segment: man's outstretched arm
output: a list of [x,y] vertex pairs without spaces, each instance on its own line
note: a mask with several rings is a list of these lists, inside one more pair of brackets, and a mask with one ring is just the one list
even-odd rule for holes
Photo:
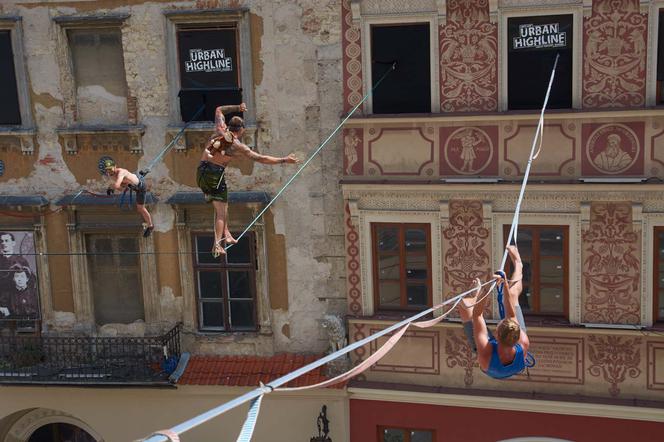
[[275,157],[267,155],[263,155],[253,151],[247,146],[235,140],[234,145],[243,155],[259,163],[272,165],[285,163],[290,164],[295,164],[300,163],[300,160],[292,154],[290,154],[286,157]]

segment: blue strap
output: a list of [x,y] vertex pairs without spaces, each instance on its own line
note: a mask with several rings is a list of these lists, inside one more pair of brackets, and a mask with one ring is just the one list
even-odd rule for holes
[[122,209],[125,201],[125,195],[129,192],[128,200],[127,209],[131,209],[131,208],[133,204],[133,200],[132,195],[133,191],[130,187],[126,187],[123,192],[120,199],[119,208]]
[[[497,284],[496,287],[497,294],[497,298],[499,310],[500,319],[504,319],[505,317],[505,310],[503,302],[503,294],[504,284]],[[507,279],[505,273],[501,270],[495,272],[498,274],[505,280]]]
[[527,352],[526,356],[526,360],[525,364],[527,368],[531,368],[535,366],[536,365],[536,361],[532,353],[528,352]]
[[245,421],[236,442],[251,442],[251,441],[257,420],[260,409],[261,402],[264,395],[262,394],[251,401],[249,410]]

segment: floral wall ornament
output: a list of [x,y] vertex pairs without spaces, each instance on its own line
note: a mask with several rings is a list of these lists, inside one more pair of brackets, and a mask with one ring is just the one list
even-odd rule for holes
[[641,250],[640,233],[634,230],[632,224],[632,212],[630,203],[592,203],[591,208],[590,228],[582,233],[583,249],[583,322],[611,324],[640,324],[640,292]]
[[606,336],[597,336],[591,335],[589,338],[588,354],[591,364],[588,369],[591,376],[601,377],[610,384],[609,391],[610,395],[615,397],[619,395],[620,391],[619,385],[625,381],[627,377],[636,378],[641,374],[640,364],[641,360],[641,338],[633,338],[633,339],[610,335]]
[[489,5],[487,0],[448,0],[447,5],[447,23],[440,26],[440,75],[441,111],[449,112],[478,111],[496,111],[497,104],[497,26],[489,22]]
[[473,385],[473,368],[478,367],[476,355],[473,353],[467,340],[464,336],[458,336],[453,330],[447,330],[447,339],[445,345],[445,350],[447,354],[446,363],[448,368],[452,368],[459,367],[464,369],[464,383],[467,387]]
[[639,0],[594,0],[593,5],[593,12],[591,17],[584,19],[583,106],[589,108],[632,107],[645,105],[645,95],[647,39],[647,16],[640,12]]
[[451,200],[449,204],[449,224],[443,228],[443,247],[445,251],[443,263],[445,299],[470,288],[475,278],[483,280],[491,274],[490,263],[490,230],[484,227],[482,201],[464,200]]

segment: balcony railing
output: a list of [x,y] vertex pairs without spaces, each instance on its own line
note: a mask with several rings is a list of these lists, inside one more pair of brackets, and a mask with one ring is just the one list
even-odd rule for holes
[[180,357],[180,324],[161,336],[151,337],[62,337],[40,336],[0,336],[0,384],[34,383],[45,384],[162,385],[169,385],[169,376],[175,368]]

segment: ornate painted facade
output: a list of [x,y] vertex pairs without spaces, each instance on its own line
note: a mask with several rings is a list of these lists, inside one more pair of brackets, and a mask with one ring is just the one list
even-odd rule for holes
[[[431,63],[438,72],[438,88],[431,94],[440,102],[440,112],[424,115],[370,115],[353,117],[346,126],[343,194],[347,207],[347,261],[353,263],[352,283],[347,277],[350,341],[358,341],[395,323],[394,312],[381,306],[382,261],[376,261],[372,224],[431,226],[430,254],[433,306],[471,287],[474,278],[487,279],[500,264],[509,227],[537,125],[539,104],[530,111],[508,110],[508,22],[510,18],[559,16],[572,16],[571,108],[546,112],[540,154],[533,163],[520,217],[521,226],[564,232],[565,244],[558,266],[527,271],[559,273],[565,286],[560,315],[526,313],[526,323],[536,366],[506,381],[494,381],[481,372],[457,318],[425,330],[410,330],[387,356],[350,385],[351,409],[362,415],[355,421],[351,410],[351,434],[361,438],[382,427],[431,429],[435,441],[454,433],[434,417],[436,407],[451,413],[470,406],[477,417],[493,406],[516,418],[519,412],[549,413],[557,428],[543,433],[516,433],[501,424],[492,425],[492,441],[527,435],[581,441],[583,432],[563,411],[571,404],[579,416],[602,416],[598,424],[608,428],[623,422],[642,427],[652,418],[661,425],[662,395],[664,357],[661,314],[656,309],[659,294],[656,280],[657,228],[664,225],[664,206],[660,197],[664,171],[664,110],[646,105],[657,101],[654,94],[659,41],[657,31],[662,2],[630,0],[555,1],[551,2],[519,1],[450,0],[442,2],[416,2],[385,9],[370,9],[363,0],[351,11],[364,39],[372,25],[398,25],[397,11],[404,12],[403,23],[438,22],[437,41],[432,41]],[[362,361],[378,349],[374,344],[353,351],[353,361]],[[521,229],[516,241],[526,250],[534,240]],[[484,315],[498,320],[495,298]],[[491,401],[493,395],[516,401],[511,405]],[[421,415],[407,419],[409,409],[422,406]],[[362,76],[370,75],[370,64],[364,62]],[[523,396],[549,401],[547,407]],[[407,317],[413,310],[403,310],[398,318]],[[485,440],[480,435],[470,435],[469,440]]]

